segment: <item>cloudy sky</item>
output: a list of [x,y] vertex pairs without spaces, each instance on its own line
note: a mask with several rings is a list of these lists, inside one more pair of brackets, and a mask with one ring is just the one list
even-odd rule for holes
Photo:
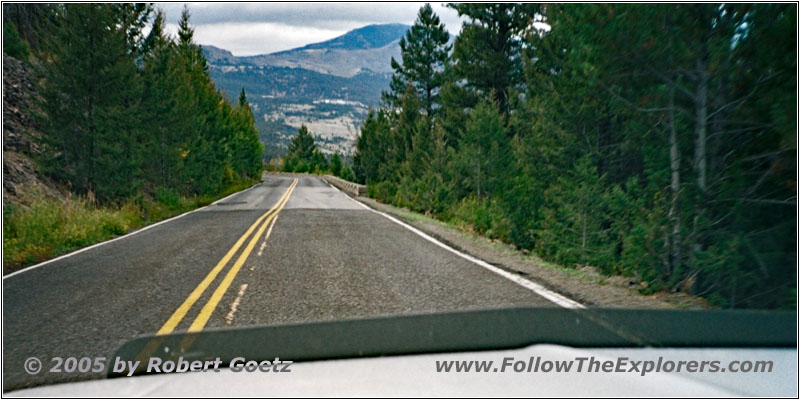
[[[371,24],[396,23],[413,24],[418,10],[425,3],[187,3],[191,13],[190,21],[195,27],[195,41],[199,44],[210,44],[230,51],[237,56],[262,54],[289,49],[334,38],[350,30]],[[434,11],[454,36],[460,30],[461,22],[455,11],[444,7],[444,3],[431,3]],[[168,30],[174,34],[184,3],[156,3],[166,12]]]

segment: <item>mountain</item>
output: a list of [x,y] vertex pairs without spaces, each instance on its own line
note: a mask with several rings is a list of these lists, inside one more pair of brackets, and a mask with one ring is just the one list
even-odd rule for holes
[[203,52],[206,59],[209,63],[214,64],[226,64],[230,63],[233,64],[237,63],[237,58],[230,51],[213,46],[209,45],[202,45]]
[[305,46],[294,50],[285,51],[273,54],[278,54],[296,51],[327,49],[343,49],[347,50],[380,48],[391,44],[401,38],[410,27],[410,26],[402,24],[385,24],[381,25],[369,25],[346,33],[346,34],[330,40]]
[[291,138],[302,124],[306,125],[323,151],[329,153],[336,151],[347,155],[352,153],[360,125],[366,116],[369,107],[377,107],[381,91],[388,89],[391,74],[390,59],[400,59],[399,40],[410,27],[402,24],[368,25],[354,30],[333,39],[271,54],[237,57],[227,50],[208,45],[202,46],[214,83],[232,99],[237,99],[241,88],[245,88],[261,138],[267,148],[267,159],[284,154]]

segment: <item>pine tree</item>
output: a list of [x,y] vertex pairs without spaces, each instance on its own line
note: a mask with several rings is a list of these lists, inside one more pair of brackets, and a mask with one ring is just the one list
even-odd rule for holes
[[242,108],[246,107],[249,108],[249,106],[247,102],[247,99],[244,87],[241,90],[238,102],[239,107]]
[[417,93],[413,86],[409,84],[400,99],[400,111],[393,115],[395,121],[391,137],[392,140],[386,150],[390,158],[391,169],[396,169],[405,161],[412,150],[414,132],[421,117],[420,110],[422,105]]
[[504,167],[510,156],[505,137],[506,133],[501,116],[496,105],[492,103],[482,102],[470,114],[466,128],[460,144],[459,158],[463,174],[463,187],[478,198],[496,194],[498,189],[502,186]]
[[302,125],[297,134],[292,140],[288,149],[288,155],[294,155],[303,161],[310,162],[316,149],[316,145],[313,138],[305,125]]
[[331,158],[330,165],[331,172],[334,176],[341,177],[342,175],[342,171],[343,165],[338,151],[335,151]]
[[400,41],[401,61],[399,62],[392,58],[391,63],[394,72],[390,86],[391,91],[384,94],[385,101],[396,106],[400,106],[400,98],[409,84],[417,91],[417,97],[421,100],[422,108],[430,120],[440,105],[439,92],[444,80],[444,70],[447,64],[450,50],[449,39],[449,34],[427,2],[419,11],[415,23]]
[[259,178],[261,170],[264,147],[260,141],[258,132],[255,128],[254,117],[247,101],[245,90],[243,88],[240,94],[239,101],[233,117],[235,120],[234,125],[235,133],[232,145],[232,153],[234,169],[241,177]]
[[312,154],[311,161],[309,167],[310,171],[314,173],[321,173],[328,170],[329,166],[327,160],[322,152],[315,148]]
[[165,18],[163,11],[157,9],[150,32],[145,40],[144,67],[141,73],[144,87],[142,122],[147,128],[143,136],[143,145],[148,150],[142,157],[143,172],[147,180],[156,186],[179,190],[181,148],[185,139],[182,132],[177,107],[180,100],[177,96],[179,82],[174,74],[175,50],[174,44],[166,37],[164,30]]
[[[138,192],[158,196],[162,189],[183,194],[216,193],[224,186],[240,180],[259,177],[261,168],[261,155],[263,151],[249,106],[244,104],[234,108],[213,85],[201,50],[193,42],[193,29],[189,24],[188,8],[183,11],[178,34],[180,41],[176,43],[164,33],[165,18],[163,12],[145,4],[69,4],[52,6],[51,23],[41,32],[42,88],[42,164],[44,171],[79,194],[87,193],[104,202],[118,202]],[[152,23],[148,35],[143,33],[152,16]],[[247,103],[243,92],[240,103]]]
[[179,117],[183,124],[182,130],[186,135],[185,145],[182,150],[183,180],[186,184],[188,191],[195,193],[213,193],[221,188],[227,175],[229,180],[232,173],[230,165],[231,147],[233,132],[230,121],[232,112],[230,105],[222,96],[211,81],[206,61],[199,46],[194,43],[194,30],[189,23],[190,15],[188,8],[184,8],[178,25],[177,60],[177,72],[182,83],[179,88],[180,107]]
[[464,3],[451,3],[447,5],[456,10],[460,17],[465,17],[469,20],[464,22],[460,35],[455,41],[452,58],[457,79],[465,79],[468,87],[478,91],[483,97],[490,96],[496,102],[501,113],[507,115],[510,92],[523,82],[521,55],[523,41],[534,29],[533,23],[540,8],[538,4],[514,4],[510,3],[492,4]]
[[60,6],[58,24],[52,28],[54,33],[46,39],[45,49],[50,55],[44,68],[44,86],[42,90],[42,108],[46,116],[43,126],[45,151],[43,165],[48,173],[69,185],[77,193],[93,193],[101,200],[115,199],[133,193],[136,187],[138,153],[142,150],[139,146],[139,125],[136,120],[141,95],[135,62],[136,54],[131,51],[138,37],[130,35],[127,26],[118,24],[120,20],[139,20],[146,9],[121,7],[113,4],[72,4]]
[[284,160],[283,170],[287,172],[315,172],[316,168],[320,172],[327,168],[327,161],[323,155],[318,150],[313,137],[309,132],[305,125],[301,125],[296,136],[293,137]]
[[369,184],[383,181],[385,177],[382,174],[385,170],[388,163],[387,150],[390,145],[390,123],[384,111],[379,111],[369,110],[368,114],[361,128],[360,134],[356,142],[356,151],[353,157],[354,173],[358,182]]

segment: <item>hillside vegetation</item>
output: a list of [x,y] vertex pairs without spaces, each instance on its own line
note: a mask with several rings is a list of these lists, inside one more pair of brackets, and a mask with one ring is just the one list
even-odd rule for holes
[[444,28],[429,6],[421,8],[416,22],[401,42],[401,58],[392,62],[394,74],[382,108],[370,112],[362,128],[354,158],[355,173],[375,198],[432,215],[485,235],[534,252],[546,260],[570,267],[594,267],[609,275],[636,276],[648,285],[644,292],[671,291],[703,296],[718,306],[734,308],[794,308],[796,303],[796,47],[796,4],[545,4],[450,4],[466,21],[451,50]]
[[[194,44],[188,9],[183,12],[176,40],[164,34],[164,15],[147,4],[17,4],[4,6],[4,18],[17,28],[15,56],[25,59],[37,69],[36,106],[23,112],[35,114],[40,133],[32,137],[36,144],[36,170],[69,192],[65,199],[50,199],[30,193],[13,203],[4,203],[4,266],[8,268],[46,258],[69,249],[87,245],[134,228],[207,203],[220,196],[245,187],[260,177],[262,149],[244,90],[235,104],[230,104],[212,82],[201,49]],[[149,34],[142,33],[150,25]]]

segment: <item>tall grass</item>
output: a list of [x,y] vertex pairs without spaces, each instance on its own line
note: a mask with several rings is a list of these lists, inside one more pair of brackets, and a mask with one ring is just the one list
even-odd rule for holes
[[25,199],[24,205],[12,204],[3,204],[3,272],[43,260],[123,234],[135,229],[208,204],[217,199],[245,188],[254,182],[244,182],[230,186],[216,195],[210,195],[183,197],[167,189],[158,189],[153,196],[139,195],[124,202],[119,206],[97,207],[84,198],[73,197],[62,200],[48,199],[41,196]]

